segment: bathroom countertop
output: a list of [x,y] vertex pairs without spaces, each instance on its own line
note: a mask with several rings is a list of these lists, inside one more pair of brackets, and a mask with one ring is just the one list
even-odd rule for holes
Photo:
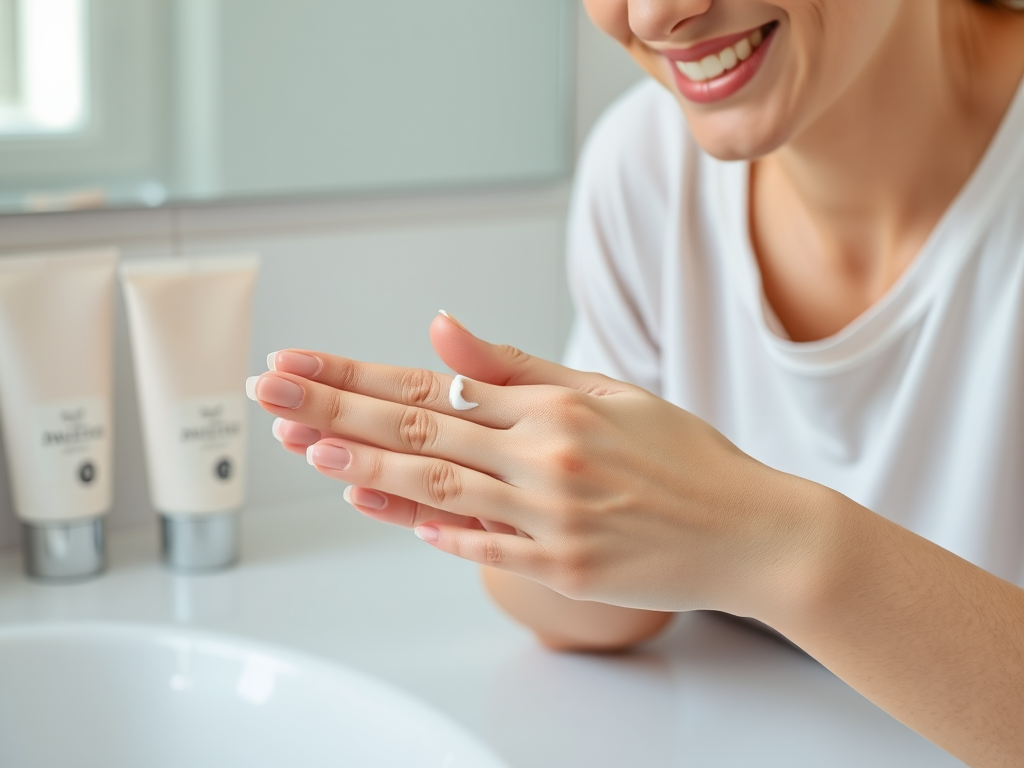
[[0,553],[0,626],[30,622],[128,621],[193,627],[235,634],[300,650],[345,664],[399,686],[447,714],[489,744],[513,768],[732,766],[943,768],[962,764],[891,719],[797,649],[724,616],[702,613],[680,615],[666,634],[629,655],[613,656],[558,654],[541,649],[527,632],[509,621],[487,601],[473,566],[433,550],[408,531],[384,527],[359,516],[338,497],[247,509],[243,517],[243,561],[233,570],[205,576],[175,576],[158,565],[156,526],[115,531],[110,538],[110,569],[99,579],[61,587],[29,582],[21,574],[20,556],[11,550]]

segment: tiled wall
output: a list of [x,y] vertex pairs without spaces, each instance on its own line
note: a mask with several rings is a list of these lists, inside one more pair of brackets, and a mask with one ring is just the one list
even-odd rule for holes
[[[446,308],[483,338],[515,344],[532,353],[555,359],[561,354],[571,319],[564,273],[563,246],[567,184],[550,186],[461,191],[449,194],[372,199],[292,200],[146,211],[105,212],[0,218],[0,255],[97,244],[118,244],[125,259],[142,259],[179,254],[261,253],[263,266],[255,303],[252,372],[264,371],[267,352],[290,345],[334,351],[353,358],[441,369],[427,341],[426,328],[437,309]],[[123,308],[119,305],[116,326],[115,499],[110,526],[153,525],[153,513],[147,497],[134,386],[131,373]],[[251,415],[249,493],[250,505],[339,492],[339,487],[316,474],[301,458],[283,452],[269,433],[270,418],[253,405]],[[633,66],[617,48],[592,30],[580,14],[577,111],[580,137],[604,105],[638,76]],[[18,527],[11,508],[5,462],[0,462],[0,549],[17,544]]]

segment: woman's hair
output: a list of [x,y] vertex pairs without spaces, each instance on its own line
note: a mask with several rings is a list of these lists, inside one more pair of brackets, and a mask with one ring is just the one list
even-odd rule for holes
[[1014,11],[1024,11],[1024,0],[975,0],[982,4],[999,7]]

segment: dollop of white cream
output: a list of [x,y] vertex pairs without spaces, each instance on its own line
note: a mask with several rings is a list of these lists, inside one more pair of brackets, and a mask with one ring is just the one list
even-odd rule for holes
[[450,386],[449,395],[450,402],[453,408],[457,410],[469,410],[478,406],[479,404],[475,402],[469,402],[464,399],[462,395],[464,387],[464,383],[467,379],[461,375],[456,375]]

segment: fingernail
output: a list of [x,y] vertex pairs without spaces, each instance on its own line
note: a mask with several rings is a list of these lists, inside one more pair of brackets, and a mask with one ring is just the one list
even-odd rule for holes
[[265,374],[257,378],[253,388],[256,396],[259,400],[275,406],[294,409],[301,405],[304,395],[304,389],[294,382],[283,378]]
[[268,354],[267,359],[267,364],[268,370],[273,371],[277,370],[275,366],[275,359],[278,352],[273,352]]
[[245,386],[246,395],[251,400],[256,401],[257,399],[255,387],[260,376],[251,376],[246,379]]
[[353,504],[351,497],[352,486],[346,486],[343,492],[343,498],[348,504]]
[[369,509],[378,510],[382,509],[386,506],[387,498],[382,494],[373,490],[361,487],[358,491],[358,499],[352,499],[353,494],[349,493],[349,501],[355,505]]
[[471,333],[458,319],[451,315],[447,312],[442,309],[438,312],[445,317],[458,327],[468,333]]
[[281,432],[281,428],[284,423],[284,419],[278,417],[274,419],[272,426],[272,434],[279,442],[284,442],[283,434],[282,436]]
[[316,376],[322,370],[323,364],[319,358],[308,354],[289,351],[280,351],[272,354],[273,358],[273,365],[270,364],[270,360],[268,356],[268,365],[272,370],[284,372],[308,378]]
[[422,525],[415,528],[414,531],[417,537],[426,542],[436,542],[439,538],[439,530],[431,526]]
[[345,470],[351,462],[351,455],[349,451],[342,447],[329,444],[315,444],[307,447],[307,462],[314,466],[334,470]]

